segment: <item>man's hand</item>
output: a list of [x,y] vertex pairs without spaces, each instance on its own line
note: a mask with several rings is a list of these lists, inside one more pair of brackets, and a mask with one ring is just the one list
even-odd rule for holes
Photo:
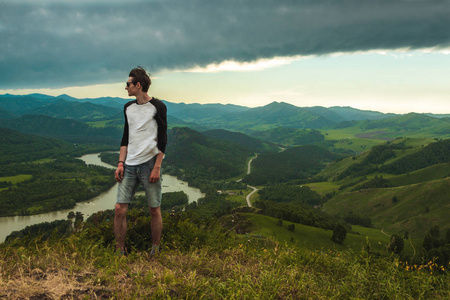
[[150,183],[155,183],[159,181],[160,177],[161,168],[159,167],[154,167],[151,173],[149,180]]
[[115,179],[117,182],[121,182],[123,177],[124,171],[124,169],[123,164],[119,164],[119,165],[116,170],[115,173]]

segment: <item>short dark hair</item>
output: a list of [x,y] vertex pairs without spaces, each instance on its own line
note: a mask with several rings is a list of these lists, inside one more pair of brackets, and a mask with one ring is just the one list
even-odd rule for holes
[[131,70],[128,76],[133,78],[132,82],[135,86],[139,81],[141,83],[143,93],[144,92],[148,92],[149,88],[151,84],[151,80],[146,70],[138,65],[138,67]]

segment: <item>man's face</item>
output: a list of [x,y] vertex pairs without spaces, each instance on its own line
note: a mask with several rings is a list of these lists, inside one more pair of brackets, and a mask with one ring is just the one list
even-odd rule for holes
[[133,84],[133,77],[129,77],[127,81],[125,89],[128,91],[128,96],[135,96],[137,91],[137,87]]

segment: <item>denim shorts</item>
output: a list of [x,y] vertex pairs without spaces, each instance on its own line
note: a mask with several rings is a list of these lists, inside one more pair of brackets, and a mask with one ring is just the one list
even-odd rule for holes
[[147,200],[149,207],[161,207],[162,189],[162,175],[159,181],[155,183],[150,183],[149,181],[150,175],[153,169],[156,160],[156,156],[147,162],[139,165],[134,166],[124,165],[124,175],[122,181],[118,183],[117,203],[125,203],[130,204],[135,194],[136,190],[140,183],[142,183],[146,194]]

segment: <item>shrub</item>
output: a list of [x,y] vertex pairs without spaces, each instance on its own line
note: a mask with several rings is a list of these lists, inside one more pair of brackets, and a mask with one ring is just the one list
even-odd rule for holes
[[404,246],[404,242],[403,238],[396,234],[394,234],[393,236],[392,234],[390,241],[388,245],[388,249],[393,252],[397,254],[398,254],[403,250]]
[[347,231],[344,225],[340,224],[338,224],[334,227],[333,231],[332,240],[337,243],[339,244],[343,244],[343,243],[346,238]]

